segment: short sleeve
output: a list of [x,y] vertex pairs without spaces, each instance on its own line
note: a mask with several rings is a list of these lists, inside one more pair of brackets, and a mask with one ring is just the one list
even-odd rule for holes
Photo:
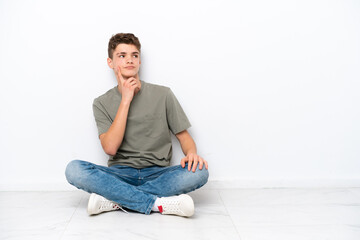
[[104,133],[107,132],[110,127],[112,123],[112,122],[106,111],[99,102],[95,99],[93,103],[93,112],[95,119],[98,131],[98,136],[99,136]]
[[180,104],[171,90],[169,88],[166,99],[166,110],[167,120],[169,127],[173,134],[176,134],[189,128],[191,125],[187,117]]

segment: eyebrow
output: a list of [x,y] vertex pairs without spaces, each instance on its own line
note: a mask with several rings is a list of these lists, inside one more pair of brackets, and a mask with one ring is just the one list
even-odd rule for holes
[[[121,53],[117,53],[116,55],[125,54],[127,54],[127,52],[119,52]],[[139,52],[132,52],[132,54],[139,54]]]

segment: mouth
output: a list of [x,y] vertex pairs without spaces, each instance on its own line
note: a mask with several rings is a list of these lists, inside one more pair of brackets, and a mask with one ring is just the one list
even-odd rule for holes
[[129,66],[124,68],[130,70],[136,68],[133,66]]

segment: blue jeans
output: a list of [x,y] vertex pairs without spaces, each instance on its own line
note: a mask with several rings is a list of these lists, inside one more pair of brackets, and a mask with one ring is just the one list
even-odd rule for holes
[[177,195],[190,192],[203,186],[207,182],[209,174],[205,167],[201,170],[197,167],[195,173],[188,171],[187,166],[183,169],[181,165],[165,167],[160,167],[156,166],[140,169],[119,165],[115,165],[108,167],[98,165],[88,162],[80,160],[73,160],[67,165],[65,174],[68,182],[78,188],[86,191],[86,192],[99,194],[107,199],[115,202],[123,207],[149,215],[157,197],[163,197]]

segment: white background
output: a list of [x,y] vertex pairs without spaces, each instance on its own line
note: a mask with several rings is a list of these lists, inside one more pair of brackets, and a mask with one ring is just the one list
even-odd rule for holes
[[[331,1],[260,1],[135,1],[50,1],[0,0],[0,125],[1,129],[0,160],[0,190],[45,190],[74,189],[66,181],[63,170],[71,159],[81,159],[104,165],[108,162],[100,144],[92,111],[92,100],[117,84],[113,72],[106,64],[108,39],[114,34],[120,32],[133,32],[142,42],[142,60],[141,79],[151,83],[169,86],[180,101],[192,124],[190,131],[198,145],[199,154],[209,161],[211,182],[234,180],[243,186],[278,186],[360,185],[360,93],[360,2],[347,0]],[[179,145],[175,144],[172,164],[178,164],[182,156]]]

